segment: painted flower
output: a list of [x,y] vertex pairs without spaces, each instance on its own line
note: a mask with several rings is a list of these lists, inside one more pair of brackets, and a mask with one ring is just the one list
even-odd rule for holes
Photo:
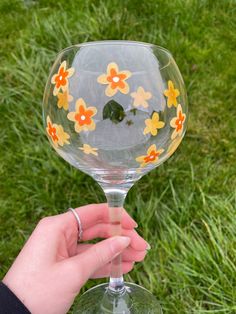
[[158,162],[159,156],[161,154],[164,152],[164,149],[161,149],[157,150],[155,144],[152,144],[148,149],[146,155],[140,156],[136,158],[136,161],[140,163],[140,167],[143,167],[151,163],[155,164],[156,163]]
[[174,85],[172,81],[170,79],[168,82],[168,89],[164,91],[164,94],[167,98],[167,106],[170,108],[172,105],[176,107],[177,105],[177,98],[180,94],[179,90],[174,88]]
[[72,76],[74,72],[74,68],[72,68],[66,69],[66,61],[63,61],[60,66],[57,73],[53,75],[51,79],[51,83],[55,85],[54,87],[53,94],[55,96],[57,95],[59,90],[62,89],[62,91],[65,91],[67,89],[68,85],[68,78]]
[[177,109],[177,116],[173,118],[170,122],[171,127],[175,129],[172,134],[171,137],[172,141],[177,136],[181,136],[183,131],[184,121],[185,123],[186,115],[182,112],[182,108],[180,104],[178,104]]
[[61,93],[62,92],[58,92],[57,96],[58,98],[58,100],[57,105],[59,109],[62,108],[64,108],[64,110],[68,110],[69,106],[69,101],[70,103],[73,99],[74,98],[70,95],[68,90],[65,90],[65,91]]
[[66,133],[61,125],[57,125],[57,129],[58,143],[61,147],[62,146],[65,144],[70,144],[70,142],[68,140],[70,137],[68,133]]
[[76,110],[77,111],[68,113],[67,118],[71,121],[75,122],[75,131],[78,133],[82,131],[91,131],[95,129],[96,125],[92,117],[97,113],[97,109],[94,107],[87,107],[86,104],[82,98],[79,98],[76,103]]
[[133,106],[135,107],[142,106],[143,108],[147,108],[148,107],[148,103],[147,100],[149,100],[152,96],[153,95],[149,92],[145,92],[144,88],[140,86],[141,87],[138,87],[137,91],[130,94],[132,98],[134,98]]
[[128,94],[129,92],[129,86],[126,80],[132,75],[131,72],[127,71],[119,71],[118,65],[113,62],[108,64],[107,69],[107,73],[101,75],[97,78],[97,82],[101,84],[106,84],[108,85],[105,91],[105,93],[108,97],[112,97],[113,96],[119,91],[124,94]]
[[165,125],[165,123],[161,121],[159,121],[159,114],[156,112],[154,112],[151,118],[152,119],[146,119],[145,122],[146,126],[143,132],[144,136],[145,135],[149,133],[154,136],[157,135],[159,129],[163,128]]
[[46,130],[53,143],[55,147],[58,147],[58,145],[62,146],[65,144],[70,144],[70,142],[68,140],[70,137],[68,133],[64,132],[64,130],[62,126],[57,124],[53,124],[49,116],[47,116],[47,125]]
[[167,151],[168,155],[169,156],[170,156],[175,152],[177,148],[180,144],[182,140],[182,138],[180,137],[178,137],[174,140],[173,140],[169,146]]
[[99,149],[91,147],[89,144],[83,144],[83,146],[78,148],[81,150],[86,154],[92,154],[96,156],[98,155],[97,150]]
[[53,125],[49,116],[47,116],[47,126],[46,130],[51,139],[52,139],[53,143],[57,143],[58,141],[58,137],[56,133],[57,133],[56,125],[54,123]]

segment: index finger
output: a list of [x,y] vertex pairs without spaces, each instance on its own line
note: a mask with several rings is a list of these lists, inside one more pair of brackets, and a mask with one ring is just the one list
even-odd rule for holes
[[[102,222],[105,223],[109,223],[110,221],[109,212],[109,208],[107,203],[102,203],[100,204],[92,204],[84,206],[79,207],[75,209],[79,216],[81,221],[82,226],[84,230],[92,226]],[[132,229],[138,226],[131,216],[127,213],[125,209],[122,209],[122,213],[121,222],[122,227],[126,229]]]

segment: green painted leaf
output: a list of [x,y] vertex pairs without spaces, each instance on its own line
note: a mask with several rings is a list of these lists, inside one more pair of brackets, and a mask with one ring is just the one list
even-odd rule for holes
[[111,100],[105,104],[103,111],[103,119],[110,119],[113,123],[117,123],[121,122],[124,118],[125,117],[125,113],[123,108],[120,104],[113,100]]

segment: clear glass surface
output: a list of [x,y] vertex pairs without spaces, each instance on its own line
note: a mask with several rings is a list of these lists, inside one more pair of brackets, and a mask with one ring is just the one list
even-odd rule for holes
[[[109,288],[108,284],[99,285],[85,292],[83,296],[79,302],[76,307],[75,314],[84,314],[101,313],[108,314],[112,313],[117,314],[162,314],[162,311],[160,305],[152,294],[144,288],[132,283],[125,283],[126,290],[124,294],[113,294],[109,293]],[[98,300],[102,300],[101,304]]]
[[[59,155],[76,168],[90,175],[98,182],[105,192],[110,209],[111,235],[117,235],[121,233],[120,218],[125,197],[130,187],[145,174],[159,165],[171,156],[177,148],[183,137],[186,129],[188,113],[186,92],[180,72],[171,54],[163,48],[147,43],[124,41],[103,41],[80,44],[67,48],[59,53],[53,65],[46,85],[43,103],[43,116],[47,135],[52,145]],[[130,311],[125,309],[135,303],[139,309],[137,295],[138,286],[125,285],[121,271],[121,255],[112,262],[111,278],[109,285],[99,286],[97,291],[93,288],[82,297],[78,309],[82,308],[83,298],[89,299],[92,307],[92,298],[101,311],[91,313],[142,313],[134,310]],[[148,293],[149,302],[145,302],[145,313],[159,313],[159,306],[155,298]],[[102,292],[105,296],[109,295],[109,303],[105,302],[106,297],[95,300],[97,294]],[[117,300],[124,306],[119,305],[119,312],[115,306]],[[149,311],[153,306],[158,308],[157,312]],[[140,287],[140,293],[146,294],[144,289]]]

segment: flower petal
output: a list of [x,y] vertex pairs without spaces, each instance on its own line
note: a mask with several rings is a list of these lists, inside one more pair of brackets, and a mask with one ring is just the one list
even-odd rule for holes
[[52,122],[51,121],[51,120],[49,116],[47,116],[47,120],[46,118],[47,124]]
[[101,84],[108,84],[107,78],[107,74],[103,74],[101,75],[97,78],[97,82]]
[[177,134],[176,129],[172,132],[171,138],[172,140],[176,138]]
[[95,107],[88,107],[87,110],[93,111],[93,114],[90,116],[92,117],[97,114],[97,108]]
[[65,85],[60,86],[60,87],[64,93],[68,88],[68,80],[65,81],[67,81]]
[[179,113],[182,113],[182,108],[181,104],[178,104],[177,109],[177,116],[179,116]]
[[145,157],[147,156],[142,155],[144,156],[140,156],[136,158],[136,161],[139,162],[143,162]]
[[125,75],[125,78],[122,80],[126,80],[132,76],[132,73],[131,72],[126,70],[127,71],[120,71],[119,74]]
[[58,138],[58,143],[61,147],[62,146],[65,144],[69,144],[71,143],[67,140],[71,137],[70,136],[68,133],[64,132],[64,130],[62,126],[60,125],[56,125],[57,134]]
[[83,99],[81,98],[79,98],[76,102],[76,106],[75,107],[76,111],[78,111],[79,113],[80,107],[81,106],[86,108],[86,105]]
[[74,127],[76,132],[79,133],[81,132],[83,128],[82,129],[82,125],[81,127],[78,123],[75,123]]
[[146,126],[143,132],[144,136],[145,135],[149,133],[150,133],[150,129],[147,125],[147,128]]
[[118,89],[117,88],[113,89],[112,90],[110,83],[106,88],[105,93],[108,97],[112,97],[113,96],[117,93]]
[[160,156],[164,151],[164,149],[160,148],[162,149],[157,150],[157,152]]
[[179,136],[176,140],[172,141],[168,148],[167,152],[170,157],[176,150],[180,144],[182,140],[181,136],[180,138]]
[[174,87],[174,86],[172,81],[170,79],[168,82],[168,87],[170,90],[175,88]]
[[53,75],[51,79],[51,83],[53,84],[57,83],[55,81],[55,79],[58,74],[57,73]]
[[148,100],[152,97],[152,94],[149,92],[145,92],[145,99]]
[[122,88],[118,86],[119,91],[124,94],[128,94],[129,92],[129,84],[128,86],[127,82],[123,81],[124,85],[124,88]]
[[74,74],[75,70],[72,66],[71,68],[67,69],[68,73],[68,78],[72,76]]
[[153,150],[156,151],[156,146],[157,145],[153,144],[148,148],[147,155],[151,155],[150,154]]
[[152,136],[156,136],[158,132],[159,131],[155,128],[152,128],[150,131]]
[[107,69],[107,74],[110,75],[111,68],[112,69],[113,69],[117,72],[119,72],[118,65],[114,62],[112,62],[108,64]]
[[92,150],[91,153],[92,154],[96,156],[98,156],[98,153],[96,151]]
[[159,129],[160,129],[164,127],[165,125],[166,124],[162,121],[158,121],[157,125],[155,126]]
[[170,125],[172,128],[176,128],[176,122],[177,118],[176,117],[172,118],[172,120],[170,121]]
[[67,118],[71,121],[76,121],[75,118],[75,112],[70,112],[67,114]]
[[93,131],[94,129],[95,131],[96,126],[95,122],[92,120],[91,124],[87,126],[87,130]]
[[58,94],[59,88],[56,87],[56,84],[53,91],[53,95],[56,96]]
[[64,68],[65,71],[66,67],[66,60],[64,60],[61,64],[59,68],[58,73],[60,72],[61,68]]
[[154,112],[152,116],[152,119],[154,122],[158,122],[159,120],[159,114],[156,112]]

